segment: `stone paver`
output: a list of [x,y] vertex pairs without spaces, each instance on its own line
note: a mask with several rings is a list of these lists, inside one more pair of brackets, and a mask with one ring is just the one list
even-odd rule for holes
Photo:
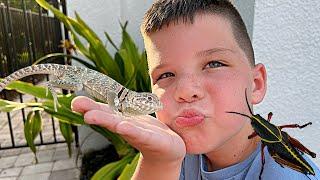
[[21,173],[22,175],[35,174],[40,174],[45,172],[49,172],[51,171],[53,166],[53,162],[50,162],[46,163],[41,163],[37,164],[24,167],[22,173]]
[[54,163],[52,171],[63,170],[69,169],[76,168],[76,163],[74,159],[68,158],[70,159],[63,160],[59,160]]
[[33,153],[29,153],[25,154],[20,154],[18,157],[16,162],[15,163],[15,167],[19,167],[24,166],[31,165],[35,163],[35,157]]
[[[10,112],[11,123],[12,125],[14,137],[15,144],[16,146],[21,145],[26,145],[26,141],[24,135],[24,124],[22,119],[22,115],[21,111],[13,111],[15,112]],[[1,147],[10,147],[12,146],[10,133],[8,122],[7,114],[2,112],[0,112],[0,119],[4,121],[0,121],[0,141]],[[42,120],[43,127],[42,132],[44,136],[43,137],[44,142],[53,142],[53,134],[52,121],[51,116],[47,115],[48,114],[43,114],[43,122]],[[58,120],[54,118],[55,127],[55,131],[57,140],[63,140],[62,135],[59,129]],[[23,96],[24,102],[26,102],[29,100],[26,100],[25,96]],[[26,109],[24,114],[28,114],[28,110]],[[37,137],[36,141],[40,141],[40,137]],[[18,98],[17,100],[14,100],[19,102]],[[33,100],[32,97],[31,100]]]
[[69,170],[53,171],[50,176],[49,179],[50,180],[74,180],[79,179],[80,175],[80,170],[76,169],[69,169]]
[[67,147],[63,147],[65,148],[60,148],[56,149],[55,153],[54,154],[53,159],[54,161],[59,160],[68,159],[69,157]]
[[16,160],[18,156],[12,156],[8,157],[4,157],[0,158],[0,166],[1,170],[3,168],[8,168],[13,167]]
[[17,177],[3,177],[5,178],[0,178],[0,180],[17,180]]
[[23,147],[25,148],[21,148],[21,153],[19,154],[23,154],[30,153],[32,152],[30,148],[28,147]]
[[38,151],[37,153],[38,161],[39,163],[52,161],[53,156],[55,151],[54,149],[48,149],[50,150],[46,150]]
[[15,177],[19,176],[20,173],[22,169],[22,167],[16,167],[18,168],[14,168],[4,169],[4,170],[0,172],[0,177]]
[[19,148],[15,149],[11,149],[1,150],[0,157],[1,158],[2,157],[6,157],[10,156],[19,155],[21,153],[21,149],[23,148]]
[[[50,172],[46,172],[48,173],[33,174],[20,176],[18,179],[19,180],[49,180],[50,174]],[[59,180],[64,180],[63,178]]]
[[[16,149],[5,150],[0,150],[0,154],[3,156],[2,152],[6,151],[6,153],[11,154],[16,154],[12,156],[0,157],[0,180],[53,180],[57,179],[62,180],[75,180],[79,179],[80,175],[80,168],[76,168],[81,166],[81,155],[80,155],[76,166],[76,159],[78,150],[73,147],[73,154],[71,158],[69,158],[66,144],[52,144],[54,145],[49,145],[37,147],[37,155],[39,162],[38,164],[35,164],[34,155],[29,148],[21,148],[17,152]],[[16,151],[9,153],[10,150]]]

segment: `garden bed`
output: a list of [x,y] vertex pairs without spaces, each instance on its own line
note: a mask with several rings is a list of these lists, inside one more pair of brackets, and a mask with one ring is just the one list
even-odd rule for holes
[[111,162],[119,160],[119,158],[114,147],[115,146],[110,145],[103,149],[98,151],[94,151],[90,153],[85,154],[82,159],[82,163],[80,179],[83,180],[90,180],[91,178],[95,173],[97,171],[105,165]]

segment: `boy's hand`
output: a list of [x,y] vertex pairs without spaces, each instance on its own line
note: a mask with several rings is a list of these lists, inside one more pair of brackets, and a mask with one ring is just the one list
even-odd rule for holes
[[152,116],[126,117],[117,114],[106,104],[96,102],[86,97],[78,96],[72,102],[72,110],[84,114],[85,123],[98,125],[121,135],[126,141],[142,153],[144,161],[152,163],[159,163],[182,162],[183,159],[186,153],[185,145],[181,137],[173,131],[166,125]]

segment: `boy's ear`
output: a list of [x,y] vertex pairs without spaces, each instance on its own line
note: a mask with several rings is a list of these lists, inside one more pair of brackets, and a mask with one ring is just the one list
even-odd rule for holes
[[265,95],[267,86],[266,87],[267,81],[267,76],[265,66],[262,64],[257,64],[253,69],[253,76],[252,93],[252,104],[256,104],[260,103],[263,99]]

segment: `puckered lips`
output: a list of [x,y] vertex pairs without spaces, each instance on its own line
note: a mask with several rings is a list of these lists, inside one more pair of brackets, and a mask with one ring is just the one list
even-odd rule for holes
[[175,120],[177,127],[190,127],[195,126],[203,122],[205,118],[205,115],[196,110],[192,109],[185,109],[179,114]]

